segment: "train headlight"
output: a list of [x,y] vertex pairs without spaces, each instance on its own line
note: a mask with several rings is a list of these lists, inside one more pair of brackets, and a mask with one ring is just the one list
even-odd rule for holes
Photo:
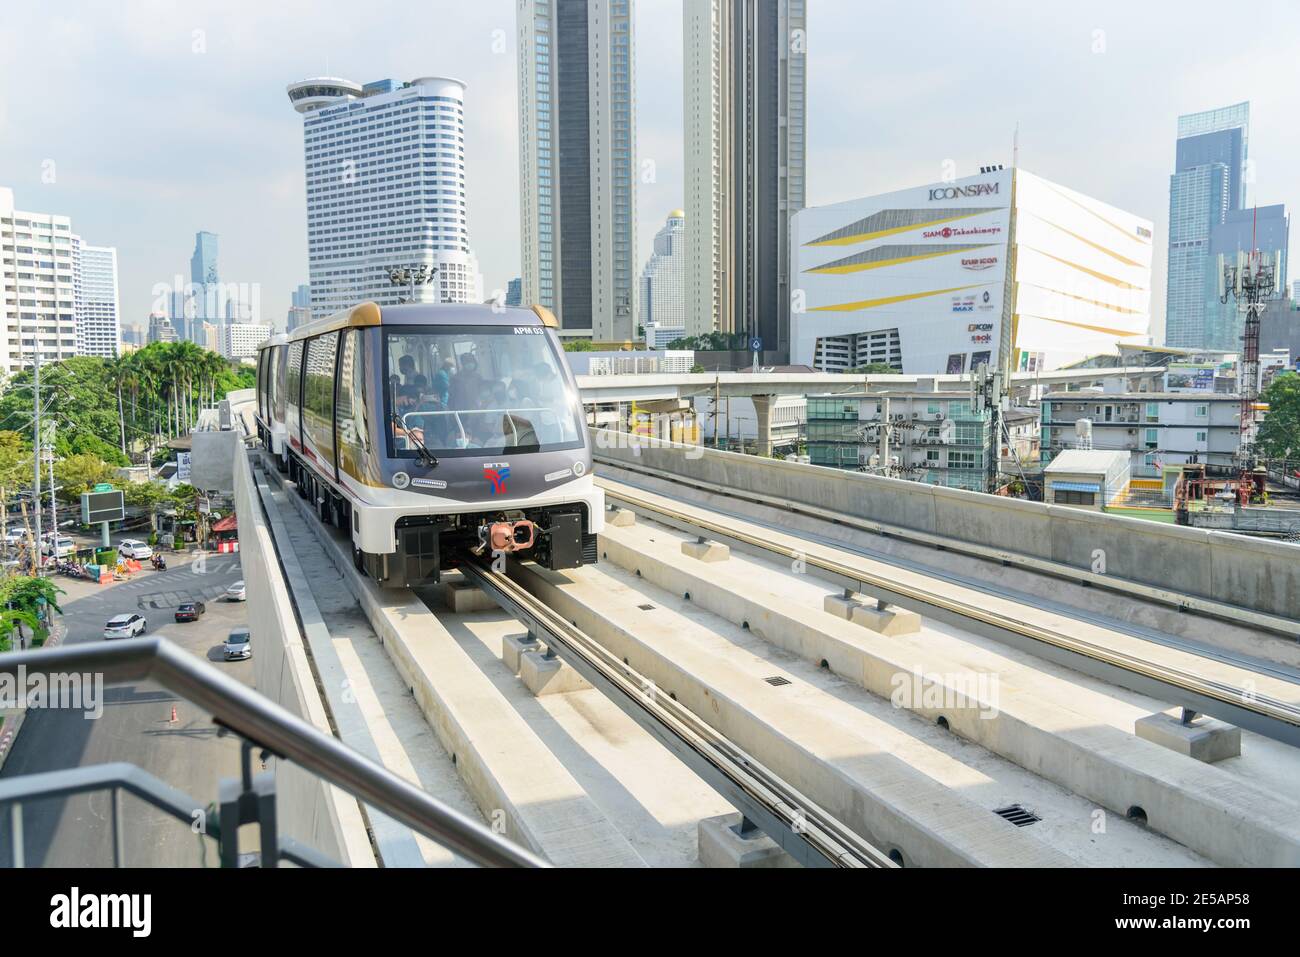
[[407,488],[410,484],[410,476],[405,472],[399,471],[394,474],[392,480],[393,486],[399,490]]

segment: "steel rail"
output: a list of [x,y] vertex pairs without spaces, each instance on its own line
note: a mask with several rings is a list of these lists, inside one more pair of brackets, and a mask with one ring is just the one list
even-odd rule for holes
[[562,659],[682,760],[792,856],[809,867],[897,867],[889,857],[711,727],[682,704],[657,690],[654,684],[510,578],[478,563],[462,565],[464,573],[545,644],[549,653]]
[[[999,633],[1029,640],[1028,650],[1047,646],[1065,653],[1067,664],[1085,659],[1105,667],[1099,676],[1143,693],[1174,692],[1174,703],[1198,712],[1214,716],[1300,747],[1300,707],[1244,688],[1157,663],[1013,618],[928,589],[906,585],[856,565],[825,558],[767,540],[730,524],[659,504],[607,486],[606,496],[661,516],[669,523],[688,530],[695,529],[784,557],[798,559],[837,578],[847,580],[881,593],[890,601],[927,615],[939,610],[948,613],[946,620],[961,622],[975,621]],[[1130,676],[1145,680],[1135,684],[1124,680]]]
[[484,866],[519,867],[546,867],[547,863],[479,823],[440,802],[416,786],[322,732],[240,682],[202,662],[163,638],[151,637],[8,653],[0,657],[0,674],[92,674],[101,676],[106,685],[151,680],[204,709],[222,724],[248,740],[297,765],[379,809],[468,860]]

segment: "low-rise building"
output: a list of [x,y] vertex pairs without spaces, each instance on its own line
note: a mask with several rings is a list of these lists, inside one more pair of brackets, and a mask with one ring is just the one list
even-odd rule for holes
[[1070,449],[1060,453],[1044,471],[1044,500],[1049,504],[1066,505],[1098,511],[1123,498],[1130,479],[1130,457],[1125,451]]
[[259,346],[270,338],[273,331],[271,326],[251,323],[236,323],[232,322],[225,325],[222,331],[222,354],[229,359],[243,359],[255,357]]
[[1240,397],[1209,392],[1153,393],[1050,392],[1041,401],[1041,453],[1045,464],[1054,460],[1062,451],[1088,444],[1075,427],[1079,420],[1091,421],[1091,449],[1129,452],[1132,476],[1157,477],[1165,466],[1193,461],[1216,465],[1231,465],[1238,450]]
[[807,446],[811,464],[850,469],[872,468],[872,457],[879,455],[881,422],[889,422],[889,463],[876,462],[875,468],[888,468],[891,473],[937,485],[981,491],[987,490],[986,457],[989,445],[990,415],[987,409],[973,407],[969,391],[890,391],[862,395],[809,396],[807,402]]

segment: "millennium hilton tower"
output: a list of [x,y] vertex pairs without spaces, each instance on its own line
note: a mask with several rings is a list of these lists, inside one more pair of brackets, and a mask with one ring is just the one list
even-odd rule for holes
[[[367,299],[383,305],[410,299],[420,302],[481,302],[482,284],[468,238],[465,182],[464,83],[444,77],[423,77],[402,84],[389,78],[362,86],[346,79],[328,77],[303,80],[287,86],[288,98],[303,118],[305,151],[311,314],[318,318]],[[394,285],[388,275],[394,267],[423,267],[431,282],[413,287]]]

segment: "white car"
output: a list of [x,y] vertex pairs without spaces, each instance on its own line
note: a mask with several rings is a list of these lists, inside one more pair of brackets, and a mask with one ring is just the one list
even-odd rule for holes
[[[71,556],[76,550],[76,544],[72,538],[64,537],[59,537],[56,542],[53,548],[53,555],[57,558],[63,558]],[[47,555],[51,554],[51,541],[47,539],[42,544],[42,553]]]
[[20,544],[27,538],[27,532],[21,528],[11,528],[6,531],[3,539],[4,543],[11,546]]
[[115,616],[106,623],[104,635],[106,640],[135,637],[144,634],[147,630],[147,620],[139,614],[129,613]]
[[240,580],[232,584],[227,590],[224,597],[229,601],[237,602],[246,600],[246,589],[244,580]]
[[251,639],[250,630],[245,627],[235,628],[230,632],[224,644],[224,655],[226,660],[246,659],[251,657]]
[[147,543],[137,540],[126,539],[119,543],[118,552],[120,556],[137,560],[147,560],[153,557],[153,550]]

